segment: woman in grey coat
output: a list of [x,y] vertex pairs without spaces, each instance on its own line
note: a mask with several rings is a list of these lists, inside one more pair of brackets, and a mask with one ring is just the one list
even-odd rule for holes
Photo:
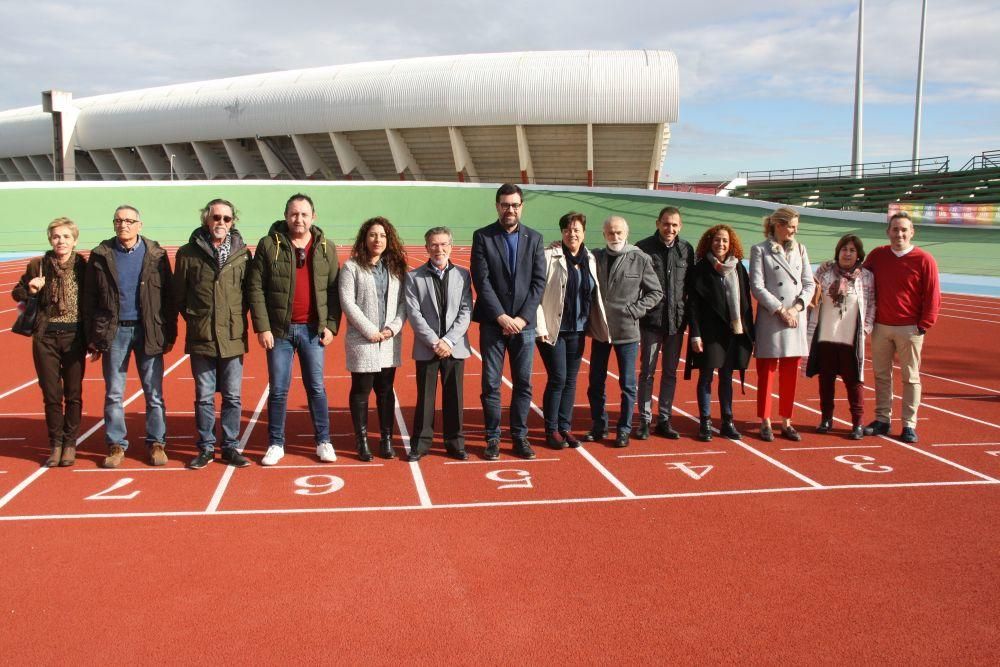
[[806,307],[811,301],[814,290],[814,280],[806,249],[794,239],[799,223],[798,213],[793,209],[782,207],[763,219],[765,241],[751,248],[749,275],[751,292],[758,303],[755,325],[755,353],[758,378],[757,414],[761,422],[761,438],[766,441],[774,440],[770,421],[774,377],[778,373],[779,412],[782,420],[781,433],[793,442],[801,439],[791,421],[800,358],[808,355]]
[[344,265],[339,278],[339,295],[348,327],[345,337],[346,365],[352,376],[349,403],[359,459],[369,461],[373,458],[367,442],[369,397],[374,387],[380,428],[380,457],[395,458],[391,440],[395,409],[395,400],[393,387],[395,371],[401,364],[401,331],[405,318],[404,282],[407,269],[406,256],[395,229],[386,218],[376,217],[366,221],[360,228],[349,259]]

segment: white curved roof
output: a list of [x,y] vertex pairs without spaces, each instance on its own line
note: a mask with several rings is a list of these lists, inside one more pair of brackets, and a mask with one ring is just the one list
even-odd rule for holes
[[[679,91],[677,60],[672,52],[651,50],[631,51],[563,51],[468,55],[408,59],[296,70],[137,90],[73,100],[80,113],[76,128],[77,147],[83,150],[201,140],[390,128],[501,125],[672,123],[677,119]],[[51,117],[38,107],[0,112],[0,157],[52,153]]]

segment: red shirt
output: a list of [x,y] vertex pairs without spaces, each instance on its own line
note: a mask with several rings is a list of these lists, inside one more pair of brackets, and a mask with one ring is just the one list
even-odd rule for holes
[[940,308],[940,291],[938,269],[935,261],[930,254],[917,247],[899,258],[892,251],[890,246],[880,246],[871,251],[866,258],[863,266],[874,273],[876,297],[876,323],[892,326],[916,325],[919,329],[928,330],[936,321]]
[[298,251],[295,247],[292,259],[294,274],[294,293],[292,305],[291,322],[298,324],[318,322],[318,314],[313,286],[313,241],[311,235],[308,244],[305,249],[306,255],[306,261],[302,267],[298,267],[296,258]]

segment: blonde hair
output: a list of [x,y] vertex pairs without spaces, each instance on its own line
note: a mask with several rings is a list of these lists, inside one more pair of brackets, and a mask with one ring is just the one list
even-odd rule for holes
[[68,227],[75,241],[79,239],[79,229],[75,222],[67,217],[59,217],[50,222],[47,227],[47,238],[51,239],[52,231],[60,227]]
[[779,223],[786,224],[790,223],[793,219],[799,218],[799,213],[793,209],[786,207],[781,207],[772,212],[771,214],[763,218],[763,234],[766,239],[774,235],[774,226]]

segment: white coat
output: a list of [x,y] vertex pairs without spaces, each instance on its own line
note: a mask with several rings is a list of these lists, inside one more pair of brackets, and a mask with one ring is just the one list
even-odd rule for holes
[[[749,275],[751,293],[758,303],[755,324],[755,346],[754,355],[758,358],[806,357],[809,352],[806,307],[810,304],[815,286],[806,248],[797,242],[787,256],[777,243],[769,239],[751,247]],[[801,306],[796,329],[789,327],[776,314],[780,308],[789,309],[798,302]]]

